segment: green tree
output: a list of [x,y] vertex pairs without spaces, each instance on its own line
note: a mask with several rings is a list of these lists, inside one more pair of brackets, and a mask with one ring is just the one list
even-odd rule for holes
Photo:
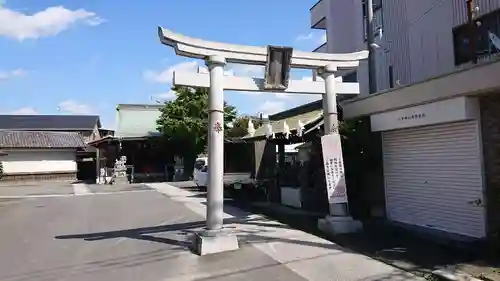
[[[204,151],[207,144],[208,106],[208,89],[204,88],[178,87],[174,87],[172,90],[176,93],[176,99],[165,102],[164,107],[160,109],[161,114],[157,122],[157,129],[164,134],[168,141],[168,144],[175,153],[175,155],[183,158],[184,172],[184,178],[190,176],[197,156]],[[224,124],[232,122],[236,115],[236,108],[224,102]]]
[[241,116],[243,117],[238,117],[234,119],[232,128],[227,128],[225,136],[227,137],[236,138],[240,138],[246,136],[248,133],[248,122],[250,118],[251,118],[255,129],[262,125],[262,123],[259,119],[246,116]]

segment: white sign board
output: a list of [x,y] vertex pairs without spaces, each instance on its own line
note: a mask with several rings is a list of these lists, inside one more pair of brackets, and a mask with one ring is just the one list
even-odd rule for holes
[[329,134],[321,137],[322,150],[325,174],[325,178],[329,203],[348,203],[345,179],[340,134]]
[[421,105],[382,113],[373,115],[370,116],[371,122],[371,127],[372,131],[383,131],[436,124],[469,120],[479,118],[479,108],[477,99],[468,97],[459,97],[457,98]]

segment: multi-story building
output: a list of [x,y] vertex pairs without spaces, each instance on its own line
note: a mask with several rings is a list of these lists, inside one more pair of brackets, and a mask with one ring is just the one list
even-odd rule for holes
[[[468,50],[467,0],[374,0],[374,30],[376,47],[371,47],[375,54],[377,85],[379,91],[397,86],[415,83],[456,70],[469,61]],[[327,42],[315,51],[335,53],[352,52],[367,49],[364,1],[326,0],[320,0],[311,9],[311,28],[326,29]],[[491,42],[488,31],[500,37],[500,0],[476,0],[474,4],[480,9],[475,14],[478,23],[476,33],[478,38],[477,53],[479,60],[484,60],[498,51]]]
[[[468,13],[467,0],[374,0],[375,42],[369,50],[375,54],[375,68],[378,92],[374,94],[341,102],[345,119],[369,116],[372,134],[376,142],[381,144],[381,156],[380,182],[371,181],[368,190],[379,190],[384,201],[382,205],[386,218],[390,221],[459,239],[482,239],[500,234],[500,127],[500,58],[497,54],[500,47],[500,0],[475,0],[473,4],[478,7],[472,25],[468,25]],[[318,50],[330,52],[351,52],[367,49],[364,23],[363,0],[320,0],[311,10],[311,27],[327,30],[327,44]],[[367,68],[359,68],[357,78],[361,86],[367,84]],[[475,48],[470,48],[469,38],[473,39]],[[478,62],[472,62],[471,49]]]

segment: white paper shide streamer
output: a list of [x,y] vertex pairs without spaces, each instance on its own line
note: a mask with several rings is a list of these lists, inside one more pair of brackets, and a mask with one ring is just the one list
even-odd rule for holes
[[253,136],[255,132],[256,131],[253,123],[251,119],[249,119],[248,124],[247,131],[249,135]]
[[284,121],[283,124],[283,133],[286,139],[288,139],[290,135],[290,129],[286,121]]
[[274,138],[275,136],[274,131],[273,133],[272,125],[269,123],[267,123],[266,126],[266,137],[269,138]]
[[297,136],[300,137],[304,136],[303,135],[303,131],[304,133],[305,125],[300,121],[302,120],[298,120]]

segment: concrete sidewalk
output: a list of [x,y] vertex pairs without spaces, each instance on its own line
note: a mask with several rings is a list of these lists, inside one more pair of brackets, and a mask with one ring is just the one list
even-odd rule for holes
[[[331,242],[265,218],[261,216],[248,213],[234,207],[226,206],[224,210],[226,227],[230,228],[238,235],[241,249],[235,252],[223,253],[212,256],[197,257],[198,262],[202,263],[217,260],[217,266],[206,268],[206,273],[197,269],[191,274],[185,271],[171,280],[304,280],[330,281],[335,280],[348,281],[353,280],[423,280],[413,275],[339,246]],[[171,200],[182,204],[191,211],[199,215],[201,222],[205,215],[205,199],[203,194],[170,185],[163,183],[148,184],[157,191],[165,195]],[[185,231],[195,231],[194,227]],[[200,228],[199,221],[196,226]]]

